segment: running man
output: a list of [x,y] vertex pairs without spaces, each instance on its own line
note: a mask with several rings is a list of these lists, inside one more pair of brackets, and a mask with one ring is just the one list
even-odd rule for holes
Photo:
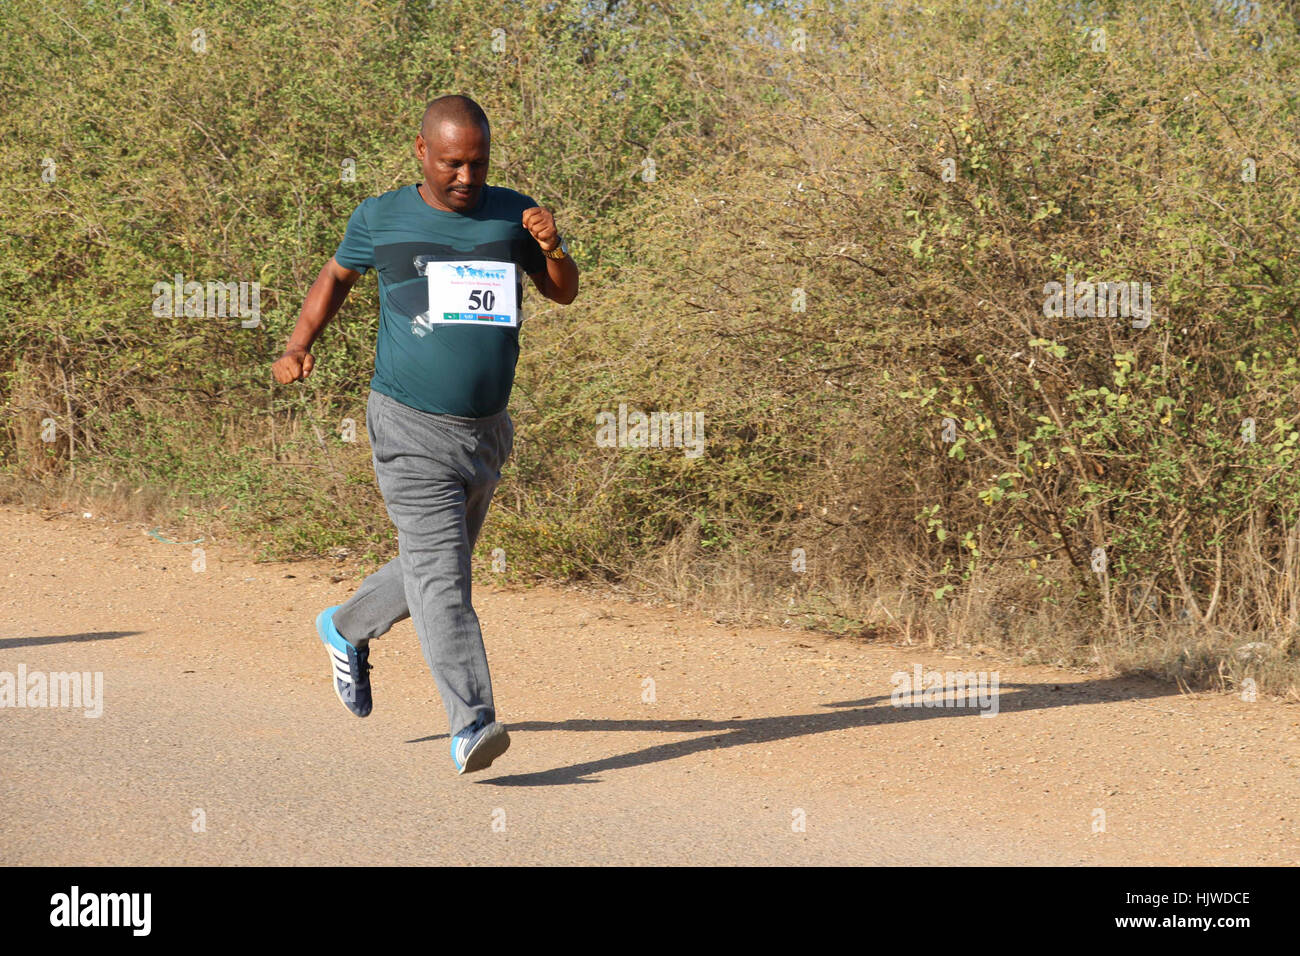
[[350,216],[342,243],[311,286],[284,354],[273,365],[273,375],[282,385],[307,378],[315,363],[309,349],[362,274],[374,267],[378,273],[380,320],[366,418],[374,470],[389,516],[397,530],[399,556],[368,577],[347,603],[322,610],[315,623],[329,659],[336,694],[352,715],[367,717],[372,707],[367,644],[410,616],[448,715],[452,760],[458,774],[486,768],[510,746],[508,732],[497,720],[483,639],[471,599],[471,554],[513,443],[513,424],[507,410],[519,349],[523,272],[543,296],[562,304],[572,303],[578,292],[579,272],[558,232],[551,212],[515,190],[487,185],[491,131],[484,111],[470,98],[450,94],[430,102],[414,144],[424,180],[363,201]]

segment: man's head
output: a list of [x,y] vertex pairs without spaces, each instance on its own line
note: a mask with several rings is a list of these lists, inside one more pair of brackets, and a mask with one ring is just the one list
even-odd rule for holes
[[472,100],[462,95],[446,95],[433,100],[426,109],[414,149],[423,169],[425,185],[434,204],[449,211],[461,212],[475,208],[479,203],[488,172],[490,144],[490,132],[486,113]]

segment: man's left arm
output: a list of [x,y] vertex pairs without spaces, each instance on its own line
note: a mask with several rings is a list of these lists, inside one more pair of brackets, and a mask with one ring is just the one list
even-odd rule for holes
[[[558,303],[567,305],[575,299],[579,288],[579,272],[571,256],[565,254],[561,259],[546,257],[546,269],[536,273],[530,273],[530,277],[541,294]],[[543,252],[551,252],[559,247],[560,237],[551,212],[547,208],[537,206],[525,210],[522,215],[522,223],[538,243]]]

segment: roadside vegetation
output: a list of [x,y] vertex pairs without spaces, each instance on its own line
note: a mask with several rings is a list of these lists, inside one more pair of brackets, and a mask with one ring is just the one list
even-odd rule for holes
[[[737,622],[788,622],[857,638],[988,648],[1026,660],[1160,676],[1189,686],[1300,698],[1300,301],[1297,19],[1292,5],[1233,2],[750,4],[736,2],[489,4],[476,0],[170,4],[11,0],[0,11],[0,99],[10,129],[1,143],[0,390],[4,496],[15,503],[103,509],[287,558],[349,550],[374,565],[394,554],[395,539],[373,480],[363,418],[378,314],[375,279],[364,278],[316,347],[317,370],[305,384],[277,387],[270,376],[308,287],[360,199],[417,180],[411,146],[423,103],[446,91],[475,96],[493,120],[493,183],[519,189],[552,208],[584,273],[579,300],[564,308],[531,295],[512,407],[517,444],[475,558],[480,572],[517,582],[566,581],[689,605]],[[703,414],[706,443],[698,458],[679,448],[601,447],[597,415],[631,411]],[[157,315],[155,284],[186,280],[259,284],[259,318]],[[1084,282],[1134,289],[1134,314],[1088,314]],[[1074,291],[1055,309],[1049,283]]]

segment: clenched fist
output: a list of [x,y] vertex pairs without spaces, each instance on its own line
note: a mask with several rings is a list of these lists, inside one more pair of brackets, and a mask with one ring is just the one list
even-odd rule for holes
[[539,243],[543,251],[548,252],[553,251],[559,244],[559,237],[551,211],[542,206],[537,206],[524,210],[522,217],[522,223]]
[[277,382],[281,384],[286,384],[304,379],[310,374],[314,366],[314,359],[310,352],[300,348],[290,348],[274,363],[272,371]]

